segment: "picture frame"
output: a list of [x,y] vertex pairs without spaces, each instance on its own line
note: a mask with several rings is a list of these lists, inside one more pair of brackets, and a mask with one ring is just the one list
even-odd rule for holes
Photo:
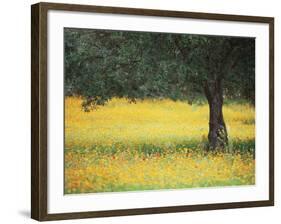
[[[274,206],[274,18],[270,17],[232,15],[197,12],[170,11],[162,10],[110,7],[84,5],[49,3],[38,3],[31,6],[31,79],[31,132],[32,136],[31,143],[31,218],[40,221],[118,216],[151,214],[209,210],[253,207],[270,206]],[[138,17],[139,21],[147,18],[162,19],[177,22],[177,20],[195,20],[201,22],[223,22],[226,27],[229,24],[235,24],[243,30],[243,24],[249,24],[255,26],[264,26],[262,30],[266,30],[265,39],[260,38],[265,42],[268,56],[266,66],[267,74],[265,78],[267,86],[260,90],[265,92],[267,97],[265,110],[268,115],[268,119],[265,119],[266,133],[260,134],[268,137],[266,152],[266,161],[261,166],[267,171],[265,181],[259,181],[265,190],[262,199],[239,199],[239,201],[230,201],[224,202],[219,200],[211,203],[204,202],[184,204],[184,201],[179,204],[166,202],[164,197],[163,206],[155,206],[152,201],[141,207],[131,207],[128,205],[118,208],[118,199],[121,203],[122,194],[109,195],[106,200],[102,199],[102,193],[97,203],[110,203],[111,197],[115,197],[116,209],[88,209],[96,203],[88,199],[89,207],[82,209],[72,209],[68,206],[56,212],[50,212],[50,205],[59,203],[50,196],[56,189],[52,188],[55,179],[52,179],[56,168],[51,168],[55,162],[50,147],[54,146],[50,141],[49,137],[54,133],[57,134],[54,128],[56,126],[50,126],[50,114],[55,113],[50,110],[51,100],[55,96],[50,96],[51,92],[56,96],[56,89],[62,83],[54,84],[58,80],[50,79],[50,73],[55,72],[55,76],[64,77],[58,70],[52,70],[51,55],[49,51],[53,42],[57,37],[50,37],[50,30],[55,23],[63,24],[64,22],[56,20],[60,17],[59,13],[63,15],[70,14],[84,14],[87,18],[93,14],[101,14],[105,17],[110,16],[110,20],[115,16],[134,17]],[[63,55],[63,49],[54,44],[52,49],[56,49],[55,53],[62,52],[58,55]],[[151,197],[156,193],[152,191],[143,193],[143,198],[147,193]],[[59,12],[54,18],[51,18],[50,12]],[[260,116],[261,112],[256,112],[257,120]],[[56,123],[62,121],[54,119],[52,122]],[[75,20],[77,25],[81,20]],[[108,24],[103,28],[108,30]],[[80,24],[81,27],[90,25]],[[69,198],[66,203],[73,200]],[[261,81],[261,89],[264,85]],[[63,152],[63,148],[57,150]],[[63,105],[59,105],[62,109],[63,112]],[[63,164],[63,160],[58,162]],[[54,201],[50,204],[50,199]],[[60,204],[62,207],[66,204]],[[132,193],[131,195],[139,193]]]

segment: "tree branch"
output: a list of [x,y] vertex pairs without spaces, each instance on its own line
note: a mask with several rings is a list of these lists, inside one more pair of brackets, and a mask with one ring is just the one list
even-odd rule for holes
[[203,87],[205,95],[209,103],[210,102],[212,101],[212,93],[210,87],[208,83],[208,81],[204,81],[203,83]]
[[179,36],[175,36],[174,41],[174,42],[176,46],[180,52],[182,56],[184,61],[186,60],[187,62],[190,54],[190,52],[186,47],[182,47],[180,41],[181,43],[181,37]]
[[238,46],[234,46],[229,52],[226,56],[224,61],[223,61],[221,65],[222,67],[221,71],[219,77],[220,75],[219,79],[223,79],[227,73],[228,74],[231,70],[235,69],[234,68],[237,64],[239,57],[240,47]]

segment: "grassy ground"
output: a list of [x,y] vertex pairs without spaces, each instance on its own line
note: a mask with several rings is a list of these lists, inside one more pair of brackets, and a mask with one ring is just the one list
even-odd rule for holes
[[212,186],[246,185],[255,184],[255,168],[254,151],[255,125],[254,108],[248,104],[231,103],[224,106],[224,113],[230,140],[230,145],[226,152],[206,152],[205,147],[208,130],[208,105],[189,105],[184,102],[176,102],[168,100],[145,100],[132,105],[124,99],[114,99],[107,105],[87,113],[82,111],[80,98],[67,97],[65,103],[65,193],[102,192],[159,189],[203,187]]

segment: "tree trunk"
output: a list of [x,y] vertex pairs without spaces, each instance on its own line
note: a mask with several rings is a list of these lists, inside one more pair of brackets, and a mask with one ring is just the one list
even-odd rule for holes
[[209,108],[209,132],[208,136],[209,144],[209,149],[212,150],[220,149],[224,149],[225,147],[228,143],[228,136],[226,127],[223,116],[223,109],[222,111],[223,103],[223,95],[222,91],[221,80],[216,80],[215,82],[206,84],[205,87],[205,93],[208,100]]

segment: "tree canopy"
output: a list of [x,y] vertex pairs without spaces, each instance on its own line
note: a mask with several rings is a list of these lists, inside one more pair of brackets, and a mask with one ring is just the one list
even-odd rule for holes
[[190,103],[204,97],[204,86],[211,86],[214,81],[219,78],[223,80],[224,97],[233,98],[242,98],[254,101],[255,84],[254,80],[255,70],[255,42],[253,38],[180,34],[98,30],[87,29],[65,28],[65,91],[67,95],[80,95],[84,98],[83,108],[88,110],[97,105],[103,105],[113,97],[125,97],[132,101],[145,98],[170,98],[174,100],[186,100]]

